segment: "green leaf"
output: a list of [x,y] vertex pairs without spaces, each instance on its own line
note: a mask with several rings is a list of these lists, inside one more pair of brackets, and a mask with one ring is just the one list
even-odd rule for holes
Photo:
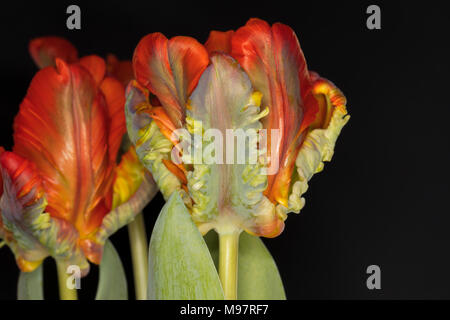
[[96,296],[96,300],[128,300],[128,295],[127,282],[124,270],[120,258],[111,241],[107,240],[105,244],[102,260],[99,269],[99,282]]
[[18,282],[17,293],[17,300],[44,300],[43,287],[43,265],[41,264],[37,269],[32,272],[21,272],[19,276]]
[[152,234],[149,247],[149,265],[148,298],[160,300],[173,299],[185,300],[208,299],[224,299],[222,287],[215,267],[203,238],[191,218],[189,213],[176,190],[171,196],[163,208],[155,224]]
[[[285,300],[286,298],[281,278],[275,262],[273,258],[260,238],[253,236],[243,231],[240,236],[239,245],[238,272],[238,300]],[[218,265],[219,249],[218,237],[216,232],[210,231],[205,237],[206,244],[207,243],[216,266]]]

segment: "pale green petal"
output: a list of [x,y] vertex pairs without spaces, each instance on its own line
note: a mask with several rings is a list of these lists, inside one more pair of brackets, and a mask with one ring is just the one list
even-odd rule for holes
[[[203,154],[201,154],[201,165],[193,152],[190,160],[194,163],[194,169],[187,174],[189,191],[194,203],[192,210],[193,219],[200,227],[203,233],[212,228],[221,227],[228,224],[255,231],[260,227],[257,220],[261,217],[264,222],[270,221],[275,212],[274,206],[265,197],[262,192],[266,189],[267,181],[264,162],[256,152],[253,164],[247,155],[240,164],[234,147],[233,164],[226,164],[228,154],[224,149],[222,157],[218,156],[210,160],[208,150],[212,150],[216,140],[216,136],[207,134],[207,129],[216,129],[223,138],[223,145],[227,145],[226,141],[227,129],[238,130],[242,133],[252,133],[257,134],[262,127],[259,119],[267,114],[267,110],[261,111],[249,78],[236,62],[231,57],[224,55],[216,55],[211,58],[211,64],[204,72],[196,88],[191,96],[186,120],[188,128],[194,139],[203,141]],[[245,145],[245,155],[249,154],[249,143],[236,141],[235,145]]]

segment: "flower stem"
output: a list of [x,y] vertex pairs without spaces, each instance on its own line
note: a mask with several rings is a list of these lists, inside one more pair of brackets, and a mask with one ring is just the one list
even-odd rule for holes
[[227,300],[237,300],[237,282],[238,262],[238,258],[239,240],[240,230],[238,231],[232,231],[228,233],[219,233],[219,277],[221,281],[224,292],[225,298]]
[[130,241],[132,259],[134,279],[136,299],[139,300],[147,300],[147,290],[148,268],[148,248],[147,239],[143,214],[139,213],[132,222],[128,224],[129,241]]
[[71,289],[67,286],[67,282],[68,278],[72,276],[72,274],[66,272],[67,264],[63,261],[56,261],[57,271],[58,276],[59,292],[60,300],[76,300],[78,299],[77,294],[77,288]]

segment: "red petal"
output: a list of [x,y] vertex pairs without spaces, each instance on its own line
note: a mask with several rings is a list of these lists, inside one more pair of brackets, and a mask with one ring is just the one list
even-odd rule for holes
[[[27,206],[34,202],[39,198],[42,197],[44,191],[42,185],[42,181],[38,174],[37,175],[36,167],[33,163],[23,158],[12,152],[3,152],[0,157],[0,165],[2,169],[6,171],[6,173],[11,180],[11,183],[15,186],[17,201],[19,201],[21,206]],[[20,219],[20,216],[15,218]]]
[[107,69],[108,75],[113,77],[118,80],[126,87],[130,81],[134,78],[132,65],[131,61],[119,61],[116,56],[112,54],[108,54],[106,59],[107,63]]
[[47,37],[42,37],[34,39],[29,43],[29,50],[30,54],[35,62],[39,68],[43,68],[49,66],[55,66],[55,58],[59,58],[64,60],[68,63],[72,63],[77,61],[78,55],[76,48],[68,41],[63,38],[51,36]]
[[79,64],[89,71],[94,79],[97,85],[99,85],[104,78],[105,76],[106,69],[106,65],[104,59],[95,55],[89,55],[91,56],[86,56],[82,58],[79,60]]
[[234,33],[233,29],[225,32],[217,31],[211,31],[208,39],[205,44],[205,47],[210,55],[212,53],[215,52],[221,52],[229,54],[231,53],[231,40]]
[[[269,116],[263,119],[263,125],[268,130],[268,151],[272,150],[270,145],[275,143],[274,151],[270,156],[272,163],[278,161],[280,169],[277,175],[269,176],[268,186],[266,193],[270,198],[287,206],[287,198],[290,185],[290,181],[296,156],[302,140],[302,130],[308,126],[314,119],[317,109],[317,104],[314,99],[310,99],[311,91],[311,83],[305,60],[297,38],[292,29],[285,25],[277,23],[271,27],[264,21],[257,19],[251,19],[247,24],[236,32],[232,39],[232,56],[236,58],[248,74],[256,90],[262,92],[262,107],[268,106],[270,111]],[[270,141],[270,129],[280,129],[280,141]]]
[[100,88],[105,97],[106,103],[108,107],[109,115],[111,120],[109,132],[109,140],[108,138],[109,148],[110,160],[115,161],[123,136],[126,132],[126,127],[124,110],[125,100],[125,89],[119,81],[111,77],[107,77],[102,81]]
[[[3,193],[3,183],[2,176],[0,173],[0,198]],[[1,156],[5,151],[6,150],[2,147],[0,147],[0,158]],[[1,212],[0,215],[0,229],[2,228],[1,219]]]
[[[115,162],[111,161],[108,144],[110,119],[104,96],[100,91],[90,73],[78,65],[70,65],[56,58],[56,68],[46,68],[37,73],[33,79],[14,123],[14,151],[35,163],[42,178],[48,201],[47,211],[53,216],[64,219],[72,223],[82,235],[91,232],[98,224],[98,216],[103,216],[106,212],[98,213],[99,205],[110,186],[112,179],[112,170]],[[91,224],[90,220],[94,212],[96,224]]]
[[142,85],[156,95],[172,121],[178,127],[183,126],[185,115],[185,107],[188,97],[197,84],[199,78],[209,62],[208,54],[205,48],[193,38],[185,37],[175,37],[170,40],[160,33],[154,33],[148,35],[141,40],[135,50],[133,60],[133,66],[136,78]]

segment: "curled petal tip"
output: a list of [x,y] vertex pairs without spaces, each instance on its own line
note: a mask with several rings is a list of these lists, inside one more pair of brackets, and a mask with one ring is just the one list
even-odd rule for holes
[[43,69],[42,68],[50,66],[54,66],[57,58],[61,59],[69,63],[73,63],[77,61],[78,57],[78,54],[76,49],[70,42],[63,38],[51,36],[47,37],[42,37],[31,40],[29,44],[29,51],[32,58],[39,68]]
[[209,57],[205,48],[193,38],[187,37],[175,37],[169,40],[165,36],[160,33],[153,33],[142,38],[135,50],[133,58],[133,66],[136,78],[139,83],[150,90],[159,100],[172,121],[178,128],[184,124],[185,108],[188,96],[195,87],[201,75],[209,63]]
[[106,64],[103,58],[100,57],[96,55],[90,55],[82,58],[77,62],[88,71],[94,79],[97,85],[100,85],[105,76],[106,70]]
[[214,31],[214,30],[210,32],[208,39],[204,45],[208,52],[210,54],[214,52],[221,52],[229,54],[231,53],[231,40],[234,33],[233,29],[225,32],[218,31]]

